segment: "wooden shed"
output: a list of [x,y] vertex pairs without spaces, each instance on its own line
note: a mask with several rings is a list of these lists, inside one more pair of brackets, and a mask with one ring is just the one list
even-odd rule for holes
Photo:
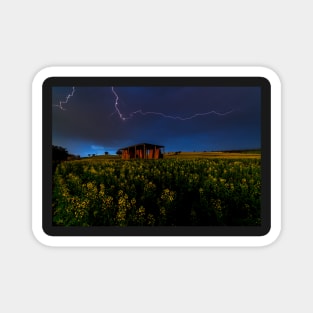
[[131,159],[158,159],[163,158],[164,150],[164,146],[146,143],[140,143],[142,144],[138,144],[120,149],[122,152],[122,159],[128,160]]

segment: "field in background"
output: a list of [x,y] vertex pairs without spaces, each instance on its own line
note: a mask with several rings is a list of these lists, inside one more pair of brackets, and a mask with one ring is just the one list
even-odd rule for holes
[[[219,152],[169,152],[164,154],[164,159],[190,159],[207,158],[211,159],[218,158],[239,159],[253,158],[257,158],[255,159],[261,158],[261,150],[243,150],[241,151]],[[86,161],[87,159],[94,160],[117,160],[122,158],[117,155],[98,155],[92,157],[84,158]]]
[[261,154],[259,150],[254,151],[248,150],[250,151],[234,152],[174,152],[166,153],[164,154],[164,158],[171,158],[188,159],[207,158],[212,159],[217,158],[236,159],[257,158],[255,159],[261,158]]

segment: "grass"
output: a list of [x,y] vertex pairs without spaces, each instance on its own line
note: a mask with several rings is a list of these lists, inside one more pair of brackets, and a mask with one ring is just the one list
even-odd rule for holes
[[[194,159],[205,158],[214,159],[218,158],[227,159],[239,159],[237,158],[245,159],[250,158],[257,159],[261,159],[261,150],[231,150],[232,151],[214,152],[169,152],[164,154],[164,159]],[[115,155],[96,155],[98,156],[87,157],[81,159],[88,160],[116,160],[121,159],[121,156]]]
[[177,153],[173,152],[167,153],[164,156],[165,159],[192,159],[205,158],[214,159],[218,158],[225,159],[235,159],[239,158],[241,159],[252,158],[257,159],[261,158],[261,154],[259,151],[254,153],[243,151],[245,152],[183,152]]
[[116,160],[121,159],[121,157],[117,155],[95,155],[97,156],[86,157],[81,159],[88,160]]

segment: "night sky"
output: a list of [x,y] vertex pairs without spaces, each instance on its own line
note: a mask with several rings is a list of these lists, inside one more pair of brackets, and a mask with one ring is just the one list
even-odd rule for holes
[[112,91],[112,87],[70,87],[52,87],[52,141],[53,145],[61,146],[67,149],[69,153],[82,156],[90,154],[115,154],[119,148],[140,143],[151,143],[165,146],[165,152],[184,151],[216,151],[261,148],[261,87],[255,87],[126,87],[116,86]]

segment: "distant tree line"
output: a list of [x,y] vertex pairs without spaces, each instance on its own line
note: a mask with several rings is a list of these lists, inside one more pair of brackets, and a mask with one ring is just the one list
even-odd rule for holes
[[52,145],[52,168],[53,172],[54,172],[58,164],[64,161],[78,159],[80,159],[80,156],[78,155],[69,154],[66,148],[59,146]]
[[60,146],[54,146],[53,144],[52,149],[52,157],[53,161],[62,161],[67,160],[67,159],[69,155],[68,150]]

